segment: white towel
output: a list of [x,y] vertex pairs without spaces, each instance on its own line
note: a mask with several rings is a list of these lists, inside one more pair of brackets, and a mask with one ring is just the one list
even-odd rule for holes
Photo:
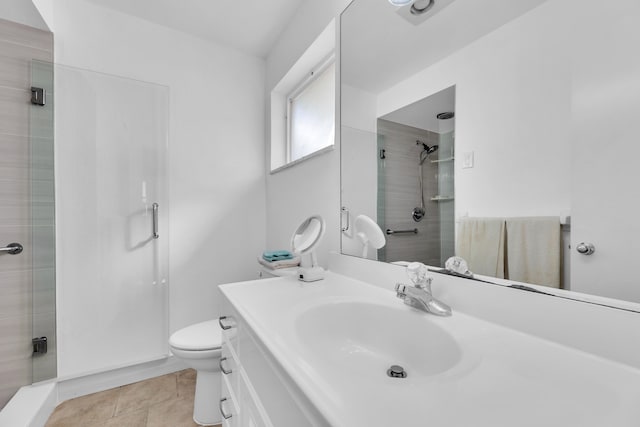
[[294,267],[300,265],[300,256],[295,256],[291,259],[270,262],[263,259],[262,256],[258,256],[257,259],[259,263],[271,269],[277,269]]
[[505,231],[505,222],[503,218],[476,218],[468,217],[461,219],[458,229],[456,255],[465,259],[471,272],[477,274],[500,278],[504,278],[504,253]]
[[559,217],[523,217],[519,218],[506,218],[506,270],[508,279],[517,281],[558,288],[560,287],[561,267],[561,227]]

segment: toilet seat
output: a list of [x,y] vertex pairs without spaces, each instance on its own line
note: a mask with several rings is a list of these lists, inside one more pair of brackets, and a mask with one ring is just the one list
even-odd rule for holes
[[222,336],[220,327],[217,319],[211,320],[191,325],[175,332],[170,336],[169,343],[171,347],[179,350],[190,351],[199,351],[220,349]]

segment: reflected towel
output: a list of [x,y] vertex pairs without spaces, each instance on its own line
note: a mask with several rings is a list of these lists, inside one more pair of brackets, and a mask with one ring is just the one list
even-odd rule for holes
[[277,250],[275,251],[265,251],[262,255],[263,259],[270,262],[284,260],[289,260],[293,258],[293,254],[289,251],[285,250]]
[[293,267],[300,265],[300,257],[295,255],[292,259],[286,260],[274,261],[270,262],[266,260],[259,256],[257,258],[259,263],[264,266],[271,269],[277,269]]
[[512,280],[558,288],[560,287],[561,267],[561,226],[559,217],[523,217],[519,218],[506,218],[506,267],[507,277]]
[[456,245],[456,255],[466,260],[471,272],[477,274],[500,278],[504,278],[504,264],[505,220],[502,218],[475,218],[467,217],[460,220]]

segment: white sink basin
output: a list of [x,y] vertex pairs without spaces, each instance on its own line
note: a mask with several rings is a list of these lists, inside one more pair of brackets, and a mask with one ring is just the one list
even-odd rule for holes
[[404,381],[400,379],[387,377],[387,369],[392,365],[399,365],[403,367],[409,380],[425,378],[445,372],[455,366],[461,359],[462,351],[453,337],[437,324],[431,315],[414,310],[398,302],[397,306],[383,305],[367,301],[337,300],[312,306],[301,313],[296,320],[296,332],[300,341],[311,354],[322,357],[317,359],[331,365],[331,370],[347,377],[354,375],[372,378],[386,378],[392,381]]

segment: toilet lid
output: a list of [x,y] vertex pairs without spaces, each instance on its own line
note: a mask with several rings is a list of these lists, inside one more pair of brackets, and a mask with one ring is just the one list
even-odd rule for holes
[[217,349],[221,347],[221,330],[217,319],[194,324],[179,330],[172,334],[169,340],[169,344],[175,348],[185,350],[206,350]]

